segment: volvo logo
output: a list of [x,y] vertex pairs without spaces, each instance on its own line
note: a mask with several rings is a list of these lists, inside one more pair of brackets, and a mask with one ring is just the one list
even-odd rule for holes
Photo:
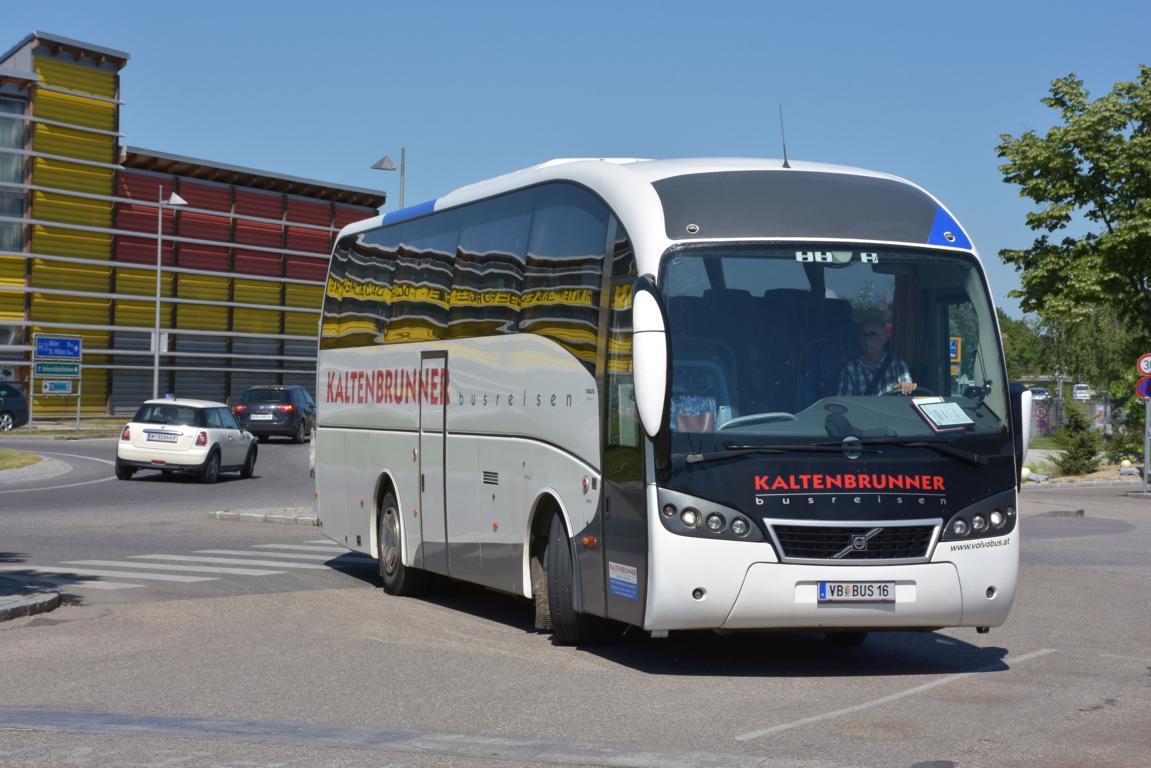
[[850,544],[832,556],[833,559],[842,559],[854,552],[867,552],[869,541],[880,534],[885,529],[876,527],[863,534],[852,534]]

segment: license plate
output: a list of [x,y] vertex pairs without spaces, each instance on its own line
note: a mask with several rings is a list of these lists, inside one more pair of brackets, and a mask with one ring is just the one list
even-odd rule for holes
[[818,602],[822,603],[833,602],[870,602],[891,603],[895,602],[895,582],[818,582]]
[[179,434],[174,433],[150,432],[147,435],[147,441],[170,443],[176,443],[179,438]]
[[251,414],[249,418],[253,421],[269,421],[273,419],[273,414]]

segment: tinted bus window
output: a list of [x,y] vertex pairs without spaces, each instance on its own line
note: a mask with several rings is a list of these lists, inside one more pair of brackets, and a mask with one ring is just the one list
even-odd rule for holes
[[396,264],[388,326],[385,341],[423,341],[447,338],[448,310],[452,286],[460,217],[458,210],[443,213],[409,221],[405,223]]
[[463,218],[449,313],[450,335],[454,338],[516,332],[519,320],[519,311],[524,282],[524,270],[535,191],[527,190],[480,202],[462,209],[461,214]]

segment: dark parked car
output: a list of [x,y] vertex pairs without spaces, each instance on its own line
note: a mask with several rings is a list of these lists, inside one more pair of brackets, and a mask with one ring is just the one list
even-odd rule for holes
[[10,384],[0,383],[0,432],[9,431],[27,423],[28,417],[28,403],[23,393]]
[[252,387],[245,391],[237,404],[232,407],[239,424],[264,442],[272,435],[289,436],[294,443],[302,443],[309,435],[315,424],[316,406],[314,400],[303,387],[296,385],[278,386],[271,385]]
[[1034,403],[1045,403],[1051,400],[1051,395],[1048,389],[1043,387],[1031,387],[1032,399]]

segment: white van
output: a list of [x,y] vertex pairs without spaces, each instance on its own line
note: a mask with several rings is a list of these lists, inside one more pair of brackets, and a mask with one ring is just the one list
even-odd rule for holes
[[1072,390],[1072,398],[1074,401],[1085,402],[1090,400],[1094,397],[1094,393],[1089,384],[1081,383],[1073,385]]

